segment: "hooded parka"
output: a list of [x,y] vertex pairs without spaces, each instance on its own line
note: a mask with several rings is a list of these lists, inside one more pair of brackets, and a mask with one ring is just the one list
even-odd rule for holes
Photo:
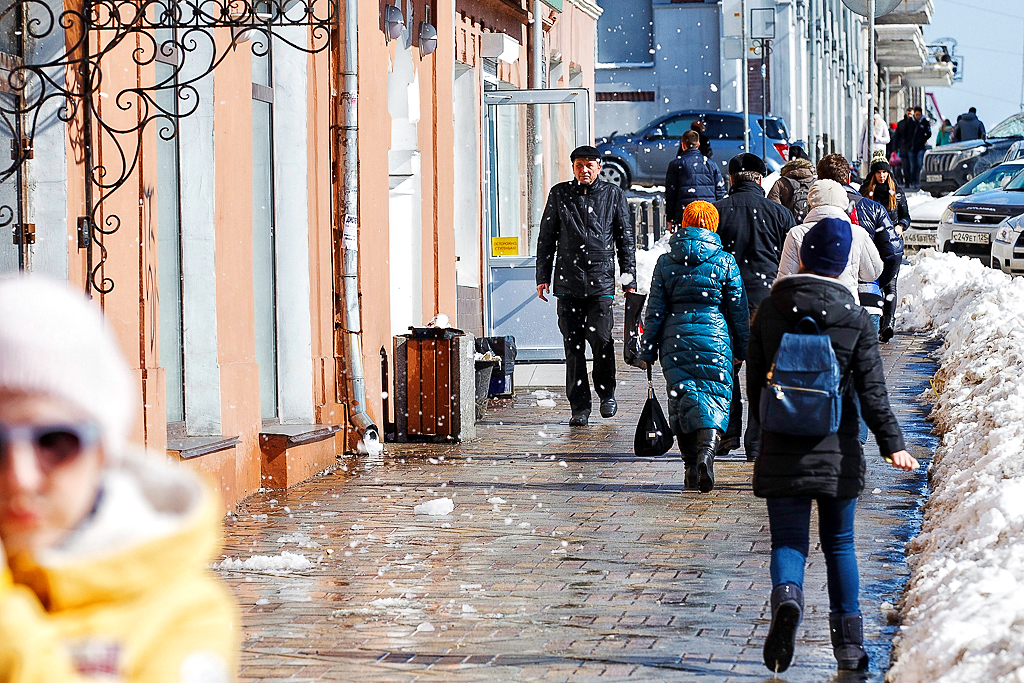
[[64,683],[109,680],[131,683],[227,683],[235,678],[239,642],[237,609],[225,586],[207,568],[219,548],[222,505],[218,496],[187,471],[161,463],[133,460],[106,472],[97,509],[61,546],[34,557],[22,553],[10,558],[10,567],[0,559],[0,680],[4,683]]
[[742,360],[745,354],[748,331],[748,310],[740,271],[733,257],[723,249],[718,235],[704,228],[688,227],[677,231],[670,240],[670,251],[660,257],[655,268],[645,318],[641,358],[651,363],[659,356],[668,387],[670,423],[675,434],[689,434],[701,429],[726,430],[732,396],[732,365],[734,359]]
[[795,224],[794,215],[785,207],[767,199],[761,185],[744,179],[733,184],[729,196],[715,204],[720,216],[718,235],[725,250],[735,257],[744,281],[748,305],[752,314],[763,299],[769,295],[770,288],[776,277],[786,234]]
[[541,221],[537,247],[536,284],[550,284],[555,296],[588,297],[615,295],[615,256],[617,251],[620,274],[632,276],[632,287],[636,284],[635,251],[633,222],[627,201],[621,187],[599,180],[586,186],[574,180],[557,184],[551,188]]
[[712,203],[726,197],[725,183],[716,165],[708,160],[699,149],[689,149],[680,153],[669,165],[666,175],[665,203],[667,220],[676,223],[681,222],[682,214],[689,203],[699,200]]
[[813,318],[821,331],[829,336],[846,389],[843,396],[841,422],[837,433],[824,437],[806,437],[771,432],[762,424],[760,451],[754,467],[753,486],[755,495],[762,497],[819,497],[856,498],[864,488],[866,466],[859,435],[858,399],[863,418],[875,436],[882,455],[887,456],[905,448],[902,433],[889,403],[875,329],[867,312],[857,304],[848,289],[835,279],[805,274],[780,278],[752,321],[747,354],[747,383],[748,401],[759,406],[761,393],[784,334],[796,331],[799,321],[806,317]]

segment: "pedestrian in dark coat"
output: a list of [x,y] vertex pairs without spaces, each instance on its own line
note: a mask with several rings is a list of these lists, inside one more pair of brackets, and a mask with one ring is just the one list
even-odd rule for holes
[[849,290],[835,279],[847,263],[852,239],[851,226],[846,221],[826,217],[806,234],[801,249],[802,274],[779,279],[752,321],[748,347],[748,401],[759,406],[763,391],[769,391],[767,379],[784,334],[797,332],[804,318],[810,317],[830,341],[838,363],[844,391],[839,431],[821,438],[771,432],[770,425],[762,425],[760,451],[754,467],[753,486],[755,495],[767,499],[771,535],[772,621],[764,647],[764,664],[773,671],[785,671],[792,658],[796,629],[802,616],[804,568],[809,548],[811,501],[817,500],[821,546],[826,558],[832,643],[839,668],[859,670],[867,666],[858,596],[859,580],[853,540],[855,503],[864,487],[866,466],[858,431],[860,414],[874,433],[882,455],[902,470],[917,469],[917,461],[906,451],[900,428],[890,406],[874,327],[867,313],[855,301]]
[[[841,154],[832,154],[824,157],[818,162],[817,170],[819,178],[835,180],[844,186],[851,201],[850,209],[851,221],[867,230],[873,241],[883,262],[883,270],[876,283],[882,294],[882,312],[884,313],[884,302],[889,301],[895,306],[899,270],[903,260],[904,246],[902,237],[890,218],[888,209],[875,201],[865,197],[849,183],[850,179],[849,163]],[[878,307],[877,297],[872,288],[865,288],[861,298],[861,305],[867,307]],[[883,332],[880,325],[880,340],[887,343],[895,333],[891,326]]]
[[613,321],[612,304],[615,288],[615,255],[619,260],[620,279],[625,292],[636,288],[634,227],[626,198],[620,187],[597,179],[601,165],[599,150],[591,146],[582,146],[572,152],[574,180],[557,184],[551,188],[541,221],[537,250],[536,280],[538,297],[547,302],[545,294],[552,291],[558,299],[558,319],[566,356],[566,391],[572,411],[571,426],[587,426],[592,404],[590,386],[587,376],[586,343],[590,344],[594,359],[593,379],[603,417],[608,418],[616,414],[615,386],[615,356],[612,338]]
[[985,140],[987,135],[985,127],[983,123],[977,116],[977,111],[975,107],[971,107],[968,112],[958,117],[958,121],[950,137],[950,141],[955,142],[961,142],[973,140]]
[[699,134],[699,150],[709,161],[713,156],[713,150],[710,144],[710,139],[706,132],[706,126],[703,120],[697,119],[691,123],[691,129]]
[[674,225],[681,221],[684,210],[689,203],[700,200],[712,203],[726,196],[725,183],[716,165],[709,162],[699,149],[699,137],[695,131],[687,131],[682,138],[682,144],[686,149],[670,163],[666,175],[665,201],[667,220]]
[[[730,160],[729,170],[731,182],[730,195],[716,204],[720,217],[718,234],[725,250],[734,256],[743,279],[750,316],[769,293],[776,276],[786,235],[795,222],[793,214],[786,208],[766,198],[761,182],[767,171],[764,162],[754,154],[741,154]],[[738,389],[740,364],[734,366],[734,388],[729,426],[723,439],[720,454],[739,447],[742,430],[742,403]],[[756,430],[748,429],[743,442],[749,459],[756,450]]]
[[709,202],[697,201],[688,205],[682,218],[682,225],[669,240],[670,251],[660,257],[654,271],[645,320],[641,359],[651,364],[659,356],[668,388],[669,419],[686,466],[685,486],[708,492],[714,485],[713,462],[722,434],[727,427],[734,386],[731,375],[733,365],[744,358],[748,328],[748,312],[741,275],[734,258],[723,249],[717,234],[718,212]]

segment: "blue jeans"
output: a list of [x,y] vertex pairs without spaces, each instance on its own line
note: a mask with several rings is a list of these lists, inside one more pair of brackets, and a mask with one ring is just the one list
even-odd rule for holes
[[905,174],[906,172],[905,182],[908,187],[918,187],[920,182],[920,177],[923,165],[924,149],[916,152],[910,151],[906,152],[906,165]]
[[[817,498],[819,517],[819,537],[826,562],[827,580],[831,615],[859,614],[859,577],[854,545],[854,523],[856,499],[823,498]],[[771,576],[773,588],[788,583],[803,589],[804,570],[809,548],[810,513],[812,499],[808,497],[767,498],[772,545],[771,562]]]

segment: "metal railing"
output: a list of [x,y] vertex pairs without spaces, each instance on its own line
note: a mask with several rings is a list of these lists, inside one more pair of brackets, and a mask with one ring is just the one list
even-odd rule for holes
[[631,208],[635,230],[637,249],[648,250],[661,238],[667,227],[667,223],[664,202],[660,196],[656,196],[651,199],[632,197],[627,200]]

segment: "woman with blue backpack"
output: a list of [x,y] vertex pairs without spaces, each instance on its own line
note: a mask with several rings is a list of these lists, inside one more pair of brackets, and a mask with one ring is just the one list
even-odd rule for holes
[[714,487],[713,462],[729,419],[733,388],[733,365],[743,360],[747,342],[749,316],[742,277],[734,257],[723,248],[717,233],[719,216],[716,207],[705,200],[687,204],[681,218],[682,227],[671,236],[669,252],[660,256],[654,271],[643,329],[640,360],[652,364],[659,356],[668,388],[669,423],[677,439],[685,465],[684,487],[707,493]]
[[763,652],[765,665],[774,672],[786,671],[792,661],[796,631],[802,617],[804,568],[809,548],[809,530],[812,500],[817,502],[821,546],[826,559],[832,644],[839,670],[863,670],[869,662],[863,647],[863,625],[858,601],[859,579],[854,546],[854,519],[856,502],[864,487],[866,463],[858,432],[861,414],[875,436],[882,455],[897,469],[911,471],[919,464],[906,450],[901,430],[889,404],[877,336],[869,314],[857,304],[850,290],[837,279],[846,267],[853,237],[849,221],[825,217],[807,232],[800,248],[801,272],[778,280],[752,320],[747,355],[749,400],[761,410],[761,443],[753,474],[754,494],[766,499],[771,533],[771,623]]

